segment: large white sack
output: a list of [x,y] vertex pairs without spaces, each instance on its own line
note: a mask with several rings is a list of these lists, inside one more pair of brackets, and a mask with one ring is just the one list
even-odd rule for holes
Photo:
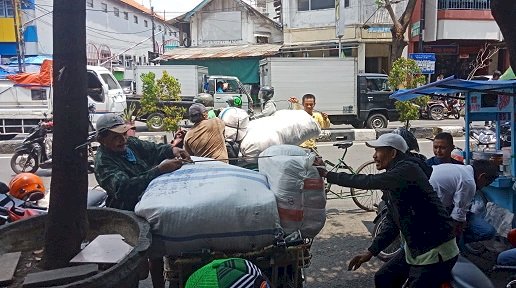
[[277,145],[269,148],[260,154],[260,156],[272,156],[267,158],[260,158],[258,161],[260,174],[261,173],[266,175],[271,189],[276,197],[281,225],[287,235],[299,230],[303,237],[313,238],[319,233],[325,224],[326,216],[326,197],[324,189],[324,183],[317,170],[313,165],[316,156],[315,154],[297,146],[287,145]]
[[225,124],[225,139],[236,141],[241,141],[246,135],[249,122],[249,116],[245,110],[239,108],[233,107],[228,107],[221,111],[218,118],[222,119]]
[[[269,190],[267,180],[265,176],[257,172],[216,161],[192,164],[187,164],[177,171],[163,175],[153,180],[149,185],[135,209],[136,214],[146,219],[151,225],[153,236],[153,241],[151,253],[156,256],[168,255],[177,256],[185,252],[199,251],[205,249],[228,252],[246,252],[265,247],[274,243],[276,234],[282,233],[274,194]],[[192,157],[193,161],[207,158]]]
[[305,141],[320,136],[321,130],[316,121],[307,113],[303,110],[280,110],[271,116],[258,119],[250,122],[247,129],[247,136],[242,140],[240,148],[243,155],[247,157],[256,157],[264,150],[274,145],[286,144],[295,145],[299,145]]

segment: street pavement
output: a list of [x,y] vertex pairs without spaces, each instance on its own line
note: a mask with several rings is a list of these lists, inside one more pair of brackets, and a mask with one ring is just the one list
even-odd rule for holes
[[[315,239],[312,248],[312,265],[305,272],[307,281],[305,286],[309,288],[334,287],[373,287],[373,276],[375,272],[381,265],[380,260],[374,259],[362,266],[359,270],[352,272],[347,271],[348,262],[354,255],[367,248],[371,240],[372,222],[376,214],[372,212],[365,212],[355,206],[351,199],[341,200],[328,200],[327,207],[327,219],[325,227]],[[348,164],[355,168],[363,163],[372,159],[373,149],[366,147],[365,142],[355,142],[349,150],[345,160]],[[319,143],[318,148],[322,157],[333,162],[341,156],[342,150],[334,147],[332,143]],[[4,153],[0,158],[0,165],[5,168],[0,170],[0,179],[7,182],[15,175],[9,167],[10,155]],[[38,170],[36,174],[41,177],[48,190],[50,189],[51,170]],[[425,140],[419,140],[421,153],[428,156],[432,155],[431,141]],[[93,174],[88,174],[89,186],[95,186],[97,183]],[[146,279],[140,283],[140,287],[152,287],[150,280]],[[464,139],[456,139],[456,146],[464,147]]]

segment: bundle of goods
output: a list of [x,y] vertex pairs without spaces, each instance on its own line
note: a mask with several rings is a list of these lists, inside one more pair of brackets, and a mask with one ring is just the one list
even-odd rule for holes
[[257,157],[263,151],[271,146],[283,144],[298,145],[309,139],[315,138],[320,135],[321,131],[319,126],[311,116],[302,110],[280,110],[271,116],[258,119],[250,122],[247,128],[247,134],[241,143],[240,148],[241,153],[247,157]]
[[[192,252],[204,249],[228,252],[248,252],[274,244],[278,235],[282,235],[276,201],[274,195],[269,189],[266,177],[257,172],[215,161],[186,164],[180,169],[171,173],[165,174],[153,180],[149,185],[135,209],[136,214],[146,219],[151,225],[153,236],[152,254],[178,256],[185,252]],[[206,160],[206,158],[192,157],[193,161]]]
[[265,156],[272,156],[258,159],[259,172],[266,175],[271,189],[276,198],[281,225],[286,235],[300,231],[303,238],[313,238],[319,233],[325,224],[326,216],[325,210],[326,202],[326,197],[324,189],[324,183],[317,170],[313,165],[316,155],[306,150],[296,146],[288,145],[277,145],[269,148],[260,154],[260,157]]
[[218,118],[222,119],[225,124],[225,139],[233,141],[241,141],[246,135],[249,122],[249,116],[245,110],[239,108],[233,107],[228,107],[221,111]]

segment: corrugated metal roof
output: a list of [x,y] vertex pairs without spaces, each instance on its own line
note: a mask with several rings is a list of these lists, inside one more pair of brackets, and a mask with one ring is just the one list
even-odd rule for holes
[[187,59],[225,58],[242,58],[253,57],[270,56],[278,54],[281,47],[281,44],[260,44],[258,45],[226,46],[222,47],[207,47],[199,48],[195,47],[187,48],[176,48],[167,52],[158,59],[160,60]]
[[[133,0],[119,0],[119,1],[128,5],[141,11],[146,13],[150,15],[152,13],[150,9],[140,4]],[[154,16],[162,20],[165,20],[162,16],[158,15],[155,11]]]

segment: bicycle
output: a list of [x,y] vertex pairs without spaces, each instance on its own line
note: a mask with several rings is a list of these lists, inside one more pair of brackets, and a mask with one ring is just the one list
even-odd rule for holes
[[[325,186],[325,191],[328,199],[336,199],[328,197],[332,195],[339,199],[346,199],[351,198],[358,207],[369,212],[376,210],[381,199],[381,190],[366,190],[354,188],[349,188],[349,191],[346,191],[348,188],[326,183]],[[376,163],[372,160],[364,163],[355,170],[345,162],[345,158],[348,148],[353,145],[353,141],[345,141],[341,142],[338,142],[332,145],[340,149],[344,149],[342,156],[337,161],[337,165],[328,160],[324,160],[325,164],[332,168],[327,171],[339,173],[343,171],[347,171],[352,174],[375,174],[382,173],[376,169]]]

